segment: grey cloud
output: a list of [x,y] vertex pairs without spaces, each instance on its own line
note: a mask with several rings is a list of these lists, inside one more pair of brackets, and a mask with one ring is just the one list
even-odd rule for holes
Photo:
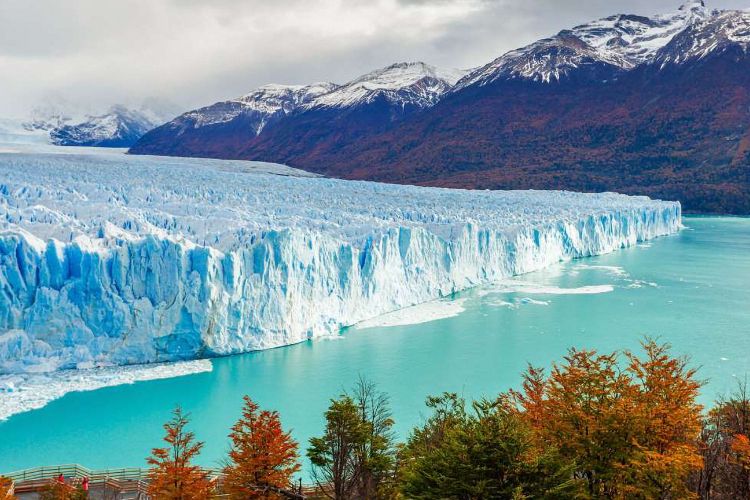
[[[397,61],[420,60],[443,66],[465,68],[481,65],[509,50],[580,23],[619,12],[650,14],[676,9],[679,3],[671,0],[214,0],[132,0],[125,2],[94,0],[0,0],[0,71],[4,85],[0,97],[0,116],[22,114],[49,95],[60,95],[84,107],[102,109],[114,103],[136,103],[148,96],[166,97],[188,108],[240,95],[264,83],[301,83],[324,80],[342,82],[375,68]],[[750,0],[717,0],[709,5],[724,8],[750,7]]]

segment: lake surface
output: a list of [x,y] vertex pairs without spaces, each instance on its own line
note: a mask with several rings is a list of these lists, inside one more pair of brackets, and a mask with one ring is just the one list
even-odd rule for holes
[[362,373],[390,395],[398,433],[403,438],[425,415],[423,400],[429,395],[453,390],[468,397],[491,396],[518,385],[527,363],[544,366],[562,358],[568,348],[635,349],[645,335],[672,343],[675,354],[689,354],[706,383],[701,400],[708,405],[716,396],[730,392],[750,371],[750,218],[686,218],[682,233],[600,257],[565,263],[500,284],[470,290],[445,301],[399,315],[392,323],[406,322],[423,314],[455,316],[424,323],[349,329],[335,340],[319,340],[289,347],[213,360],[213,372],[70,394],[38,410],[14,416],[0,424],[0,472],[61,463],[78,463],[93,468],[144,466],[151,447],[161,446],[162,427],[176,403],[192,414],[192,429],[206,445],[199,461],[206,466],[217,466],[228,448],[227,431],[239,414],[243,394],[248,394],[263,407],[280,411],[283,423],[305,448],[309,437],[320,433],[327,404]]

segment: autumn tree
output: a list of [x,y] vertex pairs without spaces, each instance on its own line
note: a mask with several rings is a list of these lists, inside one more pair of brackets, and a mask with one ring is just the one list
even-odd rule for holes
[[696,380],[696,371],[688,366],[688,359],[669,356],[669,346],[649,340],[641,344],[646,355],[640,358],[631,352],[625,352],[629,361],[627,372],[635,384],[636,434],[631,438],[636,448],[627,466],[630,473],[631,491],[656,498],[687,498],[691,495],[688,489],[687,478],[702,466],[702,460],[695,442],[701,431],[701,420],[702,406],[696,403],[701,383]]
[[289,488],[292,482],[292,477],[300,468],[298,461],[297,444],[291,437],[290,433],[283,431],[278,413],[259,409],[258,405],[245,395],[242,417],[235,423],[229,436],[232,442],[228,463],[224,469],[224,490],[233,498],[243,499],[260,498],[279,498],[284,490]]
[[511,392],[510,399],[515,402],[520,416],[530,424],[541,441],[552,444],[565,457],[576,462],[575,476],[585,480],[591,497],[620,498],[643,496],[650,498],[685,498],[690,496],[686,484],[690,472],[700,467],[701,459],[695,442],[700,431],[701,406],[696,403],[700,383],[695,380],[695,371],[689,368],[686,360],[669,356],[669,346],[647,340],[642,344],[646,355],[642,359],[628,351],[623,356],[628,362],[623,368],[618,353],[602,354],[589,350],[571,350],[561,365],[554,365],[548,377],[542,370],[530,368],[525,376],[522,392]]
[[694,478],[694,487],[701,497],[707,499],[723,499],[750,498],[750,424],[750,398],[747,382],[742,382],[734,393],[727,399],[720,400],[709,412],[704,421],[700,441],[704,465],[702,469]]
[[12,494],[13,486],[13,481],[9,478],[0,475],[0,500],[11,500],[17,498]]
[[586,481],[589,496],[616,496],[616,479],[620,472],[618,465],[626,463],[633,447],[629,437],[634,426],[632,388],[628,377],[618,369],[616,354],[600,355],[593,351],[572,349],[562,365],[554,365],[548,378],[541,369],[530,368],[524,378],[522,393],[511,392],[511,396],[518,402],[521,412],[520,416],[532,425],[541,442],[552,443],[566,459],[577,461],[575,476]]
[[415,429],[401,454],[399,477],[402,492],[407,498],[422,499],[444,498],[449,499],[504,499],[528,498],[551,499],[577,498],[582,494],[581,483],[573,478],[573,463],[563,459],[555,449],[540,443],[534,436],[532,428],[515,412],[511,411],[502,401],[481,401],[473,403],[471,411],[466,411],[464,400],[448,393],[440,397],[428,399],[427,405],[433,409],[433,414],[422,427]]
[[56,480],[52,480],[39,492],[39,500],[84,500],[88,498],[88,494],[80,486],[76,487],[63,481]]
[[152,455],[146,460],[151,467],[149,474],[149,495],[153,498],[168,500],[202,500],[208,498],[213,488],[212,482],[205,471],[192,463],[203,447],[203,442],[197,442],[193,433],[186,430],[186,426],[189,422],[189,416],[184,414],[179,406],[173,412],[173,418],[164,425],[166,433],[164,440],[168,446],[152,449]]

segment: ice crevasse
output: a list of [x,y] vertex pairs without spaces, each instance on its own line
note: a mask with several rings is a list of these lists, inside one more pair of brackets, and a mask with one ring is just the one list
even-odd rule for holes
[[586,194],[556,191],[469,191],[380,184],[309,177],[284,167],[250,162],[142,157],[97,153],[73,155],[25,153],[0,155],[0,373],[10,373],[191,359],[281,346],[336,333],[341,327],[484,283],[539,269],[558,261],[600,254],[680,230],[680,204],[610,193]]

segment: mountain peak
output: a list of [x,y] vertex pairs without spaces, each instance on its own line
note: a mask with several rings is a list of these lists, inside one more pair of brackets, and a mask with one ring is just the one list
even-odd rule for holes
[[232,100],[218,102],[211,105],[185,113],[168,124],[182,133],[187,129],[192,129],[228,123],[242,117],[248,121],[247,125],[253,136],[257,135],[264,129],[267,124],[291,113],[320,96],[336,89],[338,85],[328,82],[318,82],[310,85],[267,84],[257,88],[251,92]]
[[427,107],[437,102],[440,96],[449,90],[465,72],[458,70],[442,69],[419,61],[417,62],[399,62],[367,73],[308,103],[307,108],[322,107],[345,108],[365,103],[369,103],[380,97],[395,105],[406,106]]
[[399,62],[373,71],[359,77],[344,86],[351,86],[359,84],[366,84],[373,88],[378,88],[397,89],[406,87],[415,83],[424,78],[433,78],[445,81],[452,85],[465,73],[460,70],[444,69],[427,64],[423,62],[418,61],[416,62]]
[[687,61],[703,59],[711,54],[720,53],[732,47],[737,47],[744,53],[750,52],[750,11],[731,10],[716,11],[710,16],[691,26],[675,37],[671,43],[660,50],[654,62],[662,68],[671,64],[681,64]]
[[509,52],[483,67],[476,70],[457,84],[457,89],[476,84],[482,85],[504,79],[521,79],[544,82],[558,81],[572,74],[587,71],[594,78],[601,78],[608,73],[613,76],[619,72],[629,70],[641,64],[654,60],[658,51],[688,27],[711,16],[701,0],[694,0],[683,5],[676,12],[648,17],[629,14],[617,14],[561,31],[556,35]]
[[691,0],[686,2],[680,6],[678,10],[683,11],[689,11],[691,10],[705,8],[705,2],[702,0]]
[[115,104],[106,113],[94,116],[89,114],[84,121],[74,124],[63,124],[51,129],[49,133],[51,142],[56,145],[75,146],[128,147],[133,144],[144,134],[159,123],[153,122],[150,117],[140,111],[129,108],[123,105]]
[[255,103],[266,102],[270,100],[280,100],[287,101],[295,105],[305,102],[321,94],[329,92],[337,87],[337,85],[329,82],[320,82],[308,85],[267,84],[259,87],[235,100],[251,106]]

